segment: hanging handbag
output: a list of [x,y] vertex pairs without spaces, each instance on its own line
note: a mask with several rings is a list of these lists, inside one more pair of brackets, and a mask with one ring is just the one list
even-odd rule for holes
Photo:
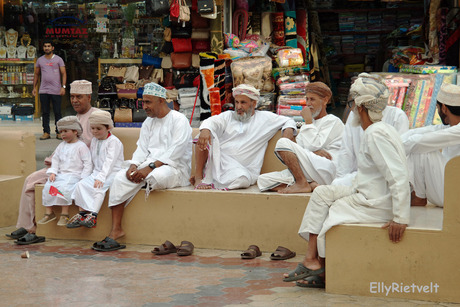
[[132,121],[135,122],[143,122],[147,117],[147,115],[144,109],[143,108],[143,103],[142,99],[137,99],[135,104],[135,108],[132,111]]
[[162,49],[161,47],[161,52],[167,54],[169,54],[173,52],[173,46],[171,41],[167,42],[165,41],[163,44]]
[[174,22],[170,30],[172,31],[171,36],[173,38],[190,38],[192,34],[192,30],[191,23],[186,23],[185,26],[181,26],[181,24],[174,24]]
[[191,16],[192,29],[198,29],[209,28],[209,21],[208,19],[201,16],[201,15],[194,11],[192,11]]
[[198,77],[199,73],[191,72],[185,72],[183,73],[175,74],[174,85],[175,88],[177,89],[184,88],[188,88],[193,87],[193,82],[197,75]]
[[192,67],[197,68],[201,67],[200,66],[200,58],[199,54],[192,54]]
[[148,54],[144,53],[143,54],[142,61],[142,65],[145,66],[153,66],[156,68],[160,68],[161,66],[161,58],[157,57],[154,57]]
[[163,70],[163,87],[165,87],[167,89],[171,89],[174,87],[173,82],[173,74],[172,69],[165,69],[167,70]]
[[137,82],[139,79],[139,67],[134,65],[132,66],[127,67],[124,77],[124,81],[127,82]]
[[175,52],[171,54],[172,67],[175,69],[187,69],[191,67],[192,63],[192,54],[190,53],[177,53]]
[[120,99],[124,99],[122,98],[129,99],[136,99],[137,97],[137,88],[136,88],[134,83],[127,83],[123,84],[117,84],[117,97]]
[[217,13],[218,13],[216,4],[214,4],[214,8],[212,13],[206,14],[202,14],[201,16],[208,19],[216,19],[217,17]]
[[197,3],[197,5],[198,13],[203,14],[209,14],[214,12],[214,10],[215,4],[213,0],[198,0]]
[[194,53],[207,52],[211,49],[209,40],[193,40],[192,43],[192,52]]
[[183,22],[187,22],[190,21],[190,10],[185,1],[186,0],[180,0],[180,7],[179,16],[179,20]]
[[173,48],[174,52],[191,52],[192,50],[192,42],[190,38],[173,38],[172,40]]
[[148,65],[150,66],[145,66],[141,65],[139,68],[139,79],[150,79],[151,76],[154,69],[154,66]]
[[210,33],[208,29],[203,30],[199,29],[200,30],[195,30],[192,32],[191,39],[194,40],[209,40],[210,36]]
[[151,77],[150,81],[159,84],[163,82],[163,77],[164,79],[163,69],[155,69],[152,74]]
[[126,106],[120,106],[120,107],[115,109],[114,116],[114,122],[132,122],[133,111],[129,108]]
[[167,0],[146,0],[145,3],[146,12],[148,16],[155,17],[161,17],[166,16],[169,12],[170,7],[169,5],[169,1]]
[[162,62],[161,68],[165,69],[169,69],[173,67],[172,66],[171,56],[168,55],[168,56],[163,57]]
[[171,28],[167,27],[166,27],[163,34],[164,41],[169,42],[171,41]]
[[125,73],[126,71],[126,67],[119,67],[112,65],[111,65],[107,74],[108,77],[124,78]]
[[180,7],[179,0],[172,0],[170,6],[170,16],[173,18],[178,18],[180,13]]

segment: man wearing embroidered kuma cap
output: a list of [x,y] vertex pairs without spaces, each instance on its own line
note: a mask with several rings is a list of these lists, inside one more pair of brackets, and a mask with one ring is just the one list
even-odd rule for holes
[[235,110],[225,112],[207,119],[200,125],[200,134],[195,149],[196,168],[194,176],[190,178],[190,182],[198,189],[209,189],[213,188],[224,189],[231,189],[246,188],[256,183],[257,177],[259,176],[264,158],[264,154],[269,141],[281,127],[283,131],[283,136],[292,139],[296,130],[296,124],[292,119],[265,111],[256,111],[255,109],[260,96],[259,90],[249,85],[242,84],[232,90],[235,101]]
[[144,86],[143,101],[143,108],[146,112],[148,117],[142,124],[136,150],[133,154],[132,159],[124,162],[124,167],[116,174],[110,189],[108,206],[112,209],[112,227],[110,233],[104,240],[94,243],[92,249],[99,251],[107,251],[116,250],[126,247],[115,240],[125,235],[121,225],[124,209],[142,187],[146,184],[146,198],[151,190],[165,189],[188,185],[191,165],[192,130],[185,116],[179,112],[169,109],[166,102],[166,89],[155,83],[149,83]]
[[437,206],[443,206],[444,196],[444,173],[447,162],[454,157],[460,155],[460,86],[451,84],[443,84],[437,98],[437,109],[443,125],[433,125],[410,130],[402,135],[403,142],[407,155],[410,181],[413,189],[412,196],[411,205],[416,206],[423,206],[427,204],[427,201]]
[[325,249],[325,234],[331,227],[346,223],[378,223],[387,222],[382,228],[388,228],[390,241],[400,242],[409,221],[410,205],[410,193],[408,179],[406,157],[401,139],[395,128],[381,121],[388,97],[388,91],[382,93],[374,93],[374,95],[363,95],[355,98],[356,111],[359,117],[359,121],[364,132],[358,157],[358,171],[352,187],[344,186],[321,185],[314,190],[306,210],[298,233],[308,241],[307,253],[303,261],[294,271],[284,275],[284,281],[298,281],[297,285],[303,287],[324,287]]
[[[38,242],[38,238],[35,234],[36,230],[35,215],[35,184],[43,184],[47,181],[48,177],[46,173],[47,169],[51,166],[51,156],[46,158],[44,162],[46,167],[29,175],[26,179],[24,183],[20,201],[18,218],[16,227],[19,228],[6,236],[16,239],[26,236],[21,244],[30,244]],[[70,84],[70,98],[73,109],[74,109],[83,129],[84,130],[80,138],[89,148],[92,137],[89,120],[90,115],[96,108],[91,107],[92,82],[84,80],[76,80]]]

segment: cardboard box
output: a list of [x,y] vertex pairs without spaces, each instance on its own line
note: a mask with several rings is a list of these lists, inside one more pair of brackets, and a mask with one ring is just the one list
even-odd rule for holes
[[16,121],[32,121],[34,120],[34,116],[32,115],[15,115],[14,117]]

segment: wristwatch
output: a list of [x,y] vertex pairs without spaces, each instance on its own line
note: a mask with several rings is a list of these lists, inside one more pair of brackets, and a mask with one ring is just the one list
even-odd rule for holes
[[65,89],[66,87],[66,85],[61,85],[63,86],[61,87]]
[[157,167],[156,166],[154,162],[151,162],[148,166],[153,170]]

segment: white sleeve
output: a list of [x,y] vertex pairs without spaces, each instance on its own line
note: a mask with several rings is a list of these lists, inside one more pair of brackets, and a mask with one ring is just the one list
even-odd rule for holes
[[112,171],[114,167],[118,160],[118,157],[123,150],[123,145],[119,139],[113,136],[105,142],[107,142],[107,145],[105,148],[105,160],[102,167],[101,171],[97,175],[95,179],[105,183],[107,177]]
[[149,154],[148,148],[149,144],[150,131],[151,123],[149,119],[150,118],[147,118],[142,125],[140,132],[139,138],[136,144],[138,146],[133,154],[132,159],[128,161],[130,164],[134,164],[138,166],[146,160]]
[[79,151],[80,156],[83,163],[83,169],[81,175],[81,179],[83,179],[91,175],[93,167],[92,163],[91,154],[90,150],[84,142],[82,142],[82,146],[80,146]]
[[347,123],[344,128],[344,131],[342,135],[341,148],[340,146],[337,162],[338,160],[336,171],[336,177],[339,178],[351,173],[357,171],[357,160],[353,145],[353,129],[350,124]]
[[425,153],[440,150],[447,147],[460,144],[460,125],[452,126],[453,127],[442,125],[433,125],[429,126],[410,130],[403,135],[402,138],[405,150],[407,155],[411,153]]
[[175,168],[179,167],[178,162],[182,161],[183,158],[186,153],[189,146],[192,147],[192,129],[184,116],[183,119],[176,122],[175,128],[170,136],[171,140],[169,147],[167,149],[158,159],[160,161]]
[[227,126],[228,120],[228,118],[232,116],[232,112],[235,112],[233,111],[228,111],[221,113],[221,114],[210,117],[203,121],[199,128],[200,131],[204,129],[208,129],[213,135],[220,136],[223,134]]
[[303,148],[313,152],[322,149],[336,139],[342,135],[344,127],[343,123],[337,117],[337,120],[332,117],[319,127],[315,123],[303,125],[295,141]]
[[60,143],[54,152],[51,161],[51,167],[47,169],[46,174],[51,175],[49,174],[53,174],[57,175],[59,171],[60,165],[60,156],[63,144],[64,141]]

